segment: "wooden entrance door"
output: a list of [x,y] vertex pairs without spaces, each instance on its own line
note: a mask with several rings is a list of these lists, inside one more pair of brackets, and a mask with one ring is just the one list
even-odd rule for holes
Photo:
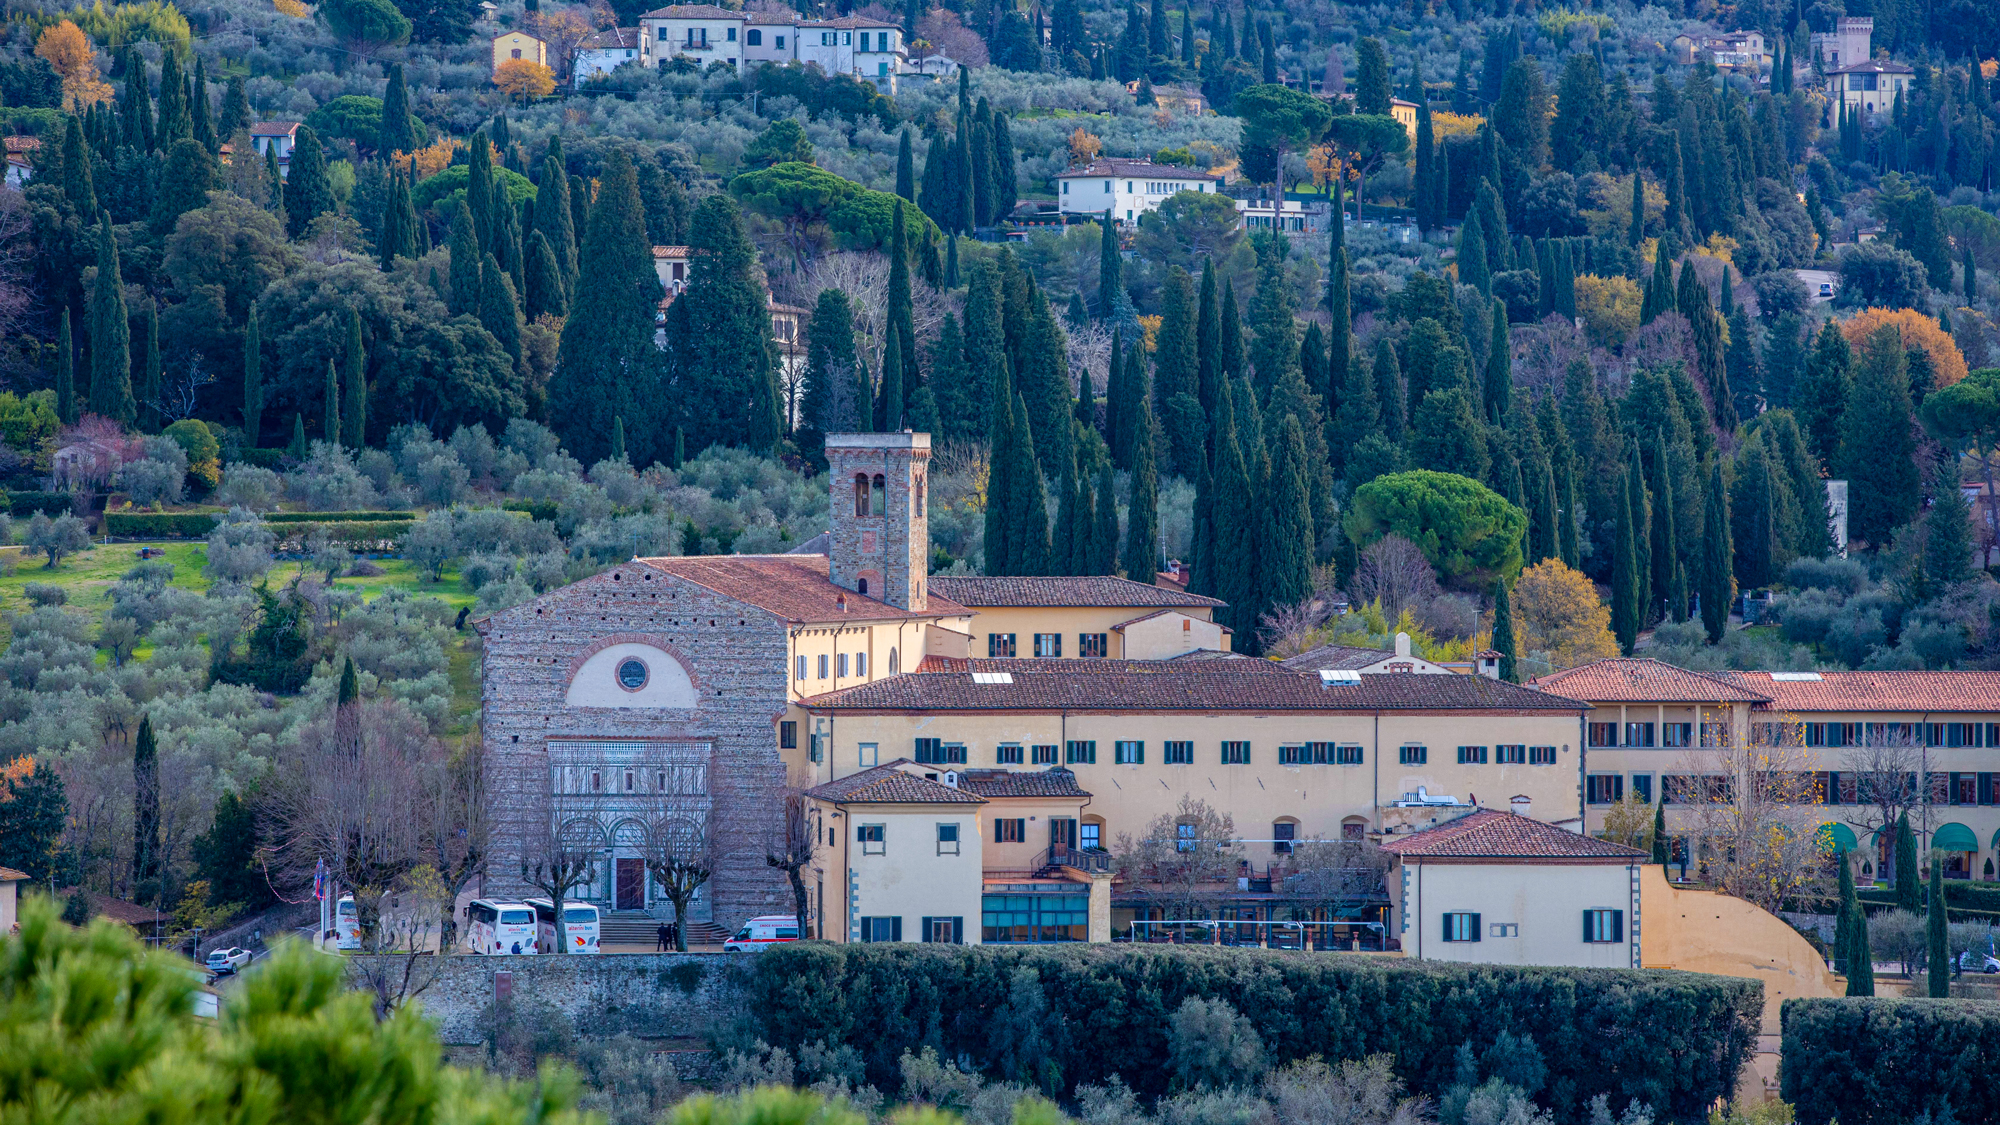
[[645,906],[643,882],[645,871],[644,859],[636,858],[618,858],[615,862],[616,881],[615,890],[615,910],[642,910]]
[[1049,820],[1052,849],[1073,850],[1077,847],[1077,821],[1073,818],[1054,817]]

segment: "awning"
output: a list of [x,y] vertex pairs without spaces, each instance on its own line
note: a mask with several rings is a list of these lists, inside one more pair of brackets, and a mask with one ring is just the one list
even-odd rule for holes
[[1936,829],[1932,836],[1931,847],[1936,850],[1967,852],[1975,852],[1981,849],[1976,836],[1969,828],[1958,822],[1949,822]]
[[1852,829],[1847,825],[1836,822],[1828,822],[1820,826],[1816,834],[1822,844],[1830,850],[1852,852],[1858,850],[1858,840]]

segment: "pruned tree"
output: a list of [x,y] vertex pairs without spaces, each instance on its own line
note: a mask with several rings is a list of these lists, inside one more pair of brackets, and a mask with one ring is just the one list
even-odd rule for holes
[[457,935],[455,904],[459,893],[484,871],[488,852],[488,830],[483,749],[477,737],[468,735],[445,757],[429,764],[422,774],[433,816],[425,833],[425,861],[443,891],[434,899],[438,908],[438,953],[447,955],[455,946]]
[[810,906],[802,872],[813,863],[820,832],[803,784],[794,782],[783,790],[780,820],[772,829],[765,849],[767,866],[784,872],[792,889],[799,935],[803,939],[814,936],[810,927]]
[[1114,867],[1139,895],[1170,915],[1180,915],[1174,921],[1206,917],[1225,894],[1232,890],[1242,856],[1231,815],[1185,794],[1174,811],[1154,818],[1139,837],[1120,833],[1114,855]]
[[[1881,867],[1896,871],[1895,826],[1901,816],[1910,815],[1920,831],[1926,827],[1927,790],[1920,780],[1927,774],[1927,750],[1912,724],[1878,724],[1862,745],[1849,747],[1842,756],[1842,787],[1851,773],[1854,779],[1854,793],[1837,795],[1853,826],[1865,832],[1879,832],[1892,843],[1880,856]],[[1796,736],[1785,741],[1803,742]]]
[[1751,740],[1746,744],[1725,736],[1716,745],[1688,751],[1682,758],[1682,777],[1668,776],[1663,783],[1679,790],[1662,794],[1682,805],[1682,824],[1712,886],[1774,912],[1799,895],[1823,889],[1827,841],[1818,831],[1824,794],[1808,749],[1789,739]]
[[705,771],[691,771],[683,761],[660,757],[648,763],[647,773],[652,776],[650,828],[641,850],[647,871],[675,908],[676,950],[687,952],[686,929],[689,907],[702,887],[712,879],[722,853],[711,813],[706,807]]
[[1283,891],[1302,905],[1327,911],[1329,917],[1335,917],[1340,910],[1380,900],[1389,863],[1388,856],[1375,842],[1363,840],[1309,840],[1294,844],[1283,882]]

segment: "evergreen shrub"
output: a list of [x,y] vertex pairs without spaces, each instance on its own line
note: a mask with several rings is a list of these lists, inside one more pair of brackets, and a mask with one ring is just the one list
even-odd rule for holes
[[1844,998],[1786,1000],[1782,1007],[1781,1098],[1794,1106],[1799,1125],[1826,1125],[1836,1119],[1844,1125],[1899,1125],[1927,1113],[1932,1120],[2000,1121],[2000,1088],[1990,1078],[2000,1067],[2000,1003],[1954,999]]

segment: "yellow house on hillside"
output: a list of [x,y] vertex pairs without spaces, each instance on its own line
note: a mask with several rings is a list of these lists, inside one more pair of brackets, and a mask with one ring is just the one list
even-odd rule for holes
[[546,42],[521,31],[510,31],[492,38],[492,66],[496,71],[503,62],[513,59],[525,59],[545,66],[549,65]]

